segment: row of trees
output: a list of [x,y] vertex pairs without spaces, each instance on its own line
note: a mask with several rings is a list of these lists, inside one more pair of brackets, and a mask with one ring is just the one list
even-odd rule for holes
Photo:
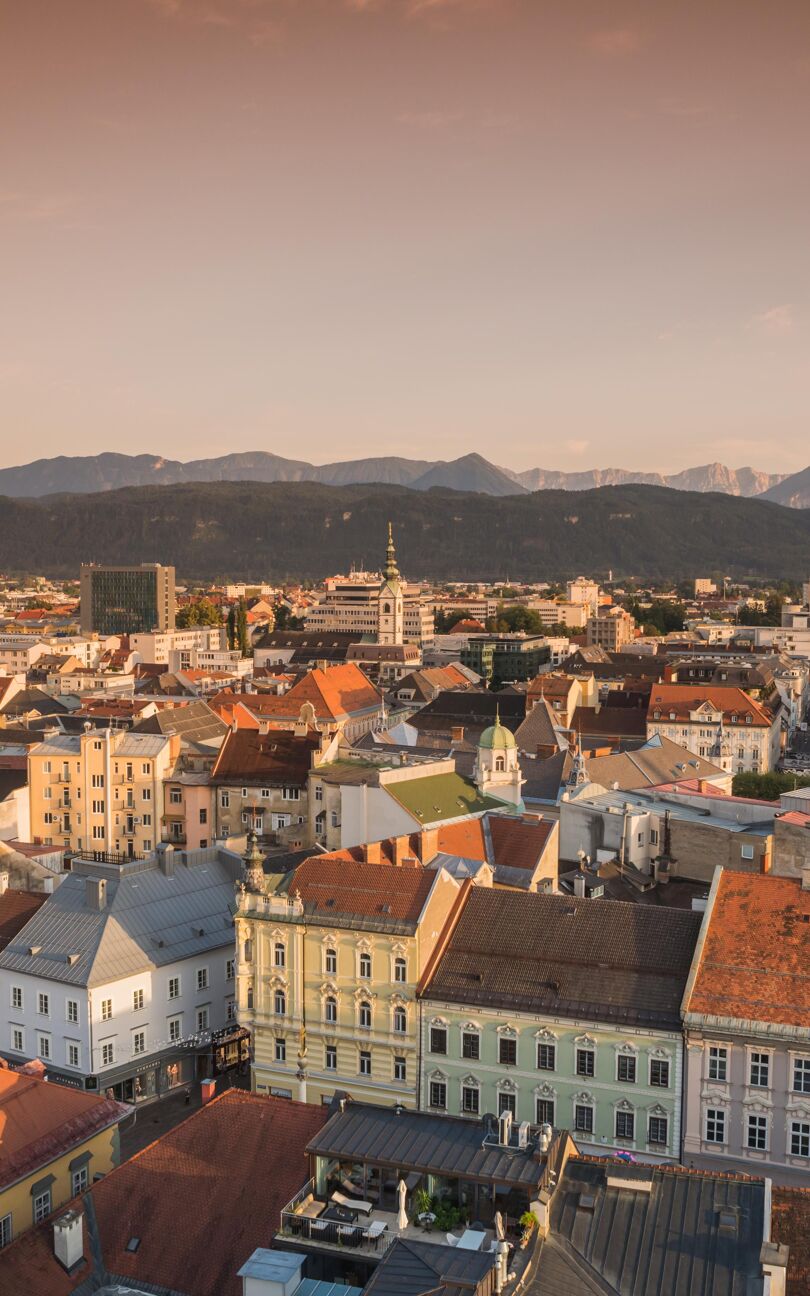
[[732,795],[772,801],[776,801],[782,793],[793,791],[799,788],[810,787],[810,775],[799,775],[786,772],[778,772],[758,773],[747,772],[734,775],[732,782]]

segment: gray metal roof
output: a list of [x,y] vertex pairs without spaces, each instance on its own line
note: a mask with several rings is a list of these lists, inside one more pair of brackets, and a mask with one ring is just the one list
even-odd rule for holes
[[[133,868],[124,865],[113,877],[107,869],[107,901],[101,911],[89,907],[86,898],[87,877],[75,872],[67,876],[57,890],[0,955],[0,968],[80,986],[98,985],[233,944],[234,857],[214,850],[195,853],[201,860],[190,866],[177,860],[173,877],[167,877],[152,860]],[[29,954],[30,948],[38,948],[37,954]]]
[[[668,1296],[747,1296],[762,1289],[759,1255],[763,1240],[765,1180],[673,1169],[571,1159],[552,1201],[551,1234],[543,1245],[536,1277],[529,1287],[526,1296],[589,1296],[596,1291],[604,1296],[644,1296],[648,1293],[664,1293]],[[651,1192],[633,1188],[637,1181],[652,1181]]]
[[319,1155],[396,1167],[405,1170],[537,1188],[546,1162],[535,1160],[534,1149],[507,1148],[492,1141],[485,1142],[484,1124],[460,1118],[352,1102],[348,1102],[343,1112],[336,1112],[308,1145],[307,1151]]
[[461,1288],[465,1290],[475,1290],[494,1266],[495,1258],[489,1251],[484,1253],[426,1241],[399,1238],[395,1241],[373,1273],[364,1290],[364,1296],[416,1296]]

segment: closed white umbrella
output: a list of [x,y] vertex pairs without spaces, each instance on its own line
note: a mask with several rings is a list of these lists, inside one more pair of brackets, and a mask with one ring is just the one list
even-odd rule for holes
[[408,1224],[408,1217],[406,1207],[407,1186],[405,1180],[401,1179],[398,1184],[397,1190],[399,1199],[398,1228],[400,1232],[404,1231]]
[[494,1218],[495,1235],[496,1239],[500,1241],[505,1240],[505,1231],[503,1218],[500,1211],[496,1211]]

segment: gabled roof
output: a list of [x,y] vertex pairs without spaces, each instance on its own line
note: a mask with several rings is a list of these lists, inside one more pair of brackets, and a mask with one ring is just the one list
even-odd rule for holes
[[[85,1263],[70,1277],[53,1257],[53,1221],[29,1230],[2,1252],[0,1285],[4,1296],[67,1296],[76,1289],[97,1290],[98,1282],[178,1293],[242,1296],[242,1283],[237,1272],[256,1247],[266,1245],[279,1225],[281,1210],[308,1177],[309,1169],[304,1147],[326,1120],[327,1108],[230,1089],[96,1183],[89,1189],[92,1213],[80,1198],[73,1205],[84,1213]],[[127,1250],[131,1238],[140,1239],[136,1250]],[[97,1257],[95,1275],[92,1245]]]
[[620,790],[632,790],[687,778],[706,779],[728,778],[728,774],[723,768],[692,752],[661,735],[656,734],[644,744],[630,752],[614,753],[606,756],[586,758],[586,766],[589,780],[610,789],[617,784]]
[[133,727],[133,733],[172,735],[177,734],[186,742],[204,742],[223,737],[227,732],[227,725],[203,700],[189,702],[179,706],[164,708],[151,717],[141,721]]
[[449,1296],[461,1296],[461,1292],[473,1293],[488,1275],[496,1261],[490,1252],[479,1252],[426,1240],[397,1238],[373,1272],[363,1291],[363,1296]]
[[548,747],[564,750],[567,746],[567,740],[560,731],[558,726],[565,717],[554,713],[546,697],[542,697],[531,709],[515,731],[515,739],[519,749],[533,754],[540,747]]
[[660,719],[666,721],[673,712],[678,723],[688,723],[690,714],[705,706],[723,713],[723,724],[731,724],[733,715],[739,717],[737,723],[748,723],[746,717],[750,714],[753,726],[770,727],[774,718],[769,711],[740,688],[711,684],[703,685],[691,683],[678,684],[654,684],[650,697],[648,719],[655,720],[655,711],[660,712]]
[[4,894],[0,895],[0,951],[2,951],[49,898],[47,894],[8,889]]
[[799,879],[744,873],[723,869],[715,879],[705,919],[706,933],[692,988],[683,1008],[688,1020],[694,1017],[810,1027],[810,891],[803,890]]
[[320,738],[317,732],[312,731],[300,736],[292,732],[274,729],[265,733],[245,727],[228,731],[213,768],[212,781],[218,784],[240,783],[258,786],[282,785],[302,787],[306,785],[313,754],[319,750]]
[[474,888],[423,995],[427,999],[501,1010],[552,1013],[562,1016],[584,1016],[597,1020],[654,1025],[677,1030],[680,1025],[680,1005],[700,927],[700,915],[602,899],[583,899],[552,895],[487,890]]
[[497,869],[516,869],[531,873],[537,868],[556,827],[556,821],[541,819],[528,820],[512,816],[490,815],[487,819],[487,825],[491,838],[494,858],[490,861]]
[[365,920],[369,920],[372,927],[393,926],[412,935],[438,874],[420,867],[396,867],[390,864],[370,864],[313,857],[298,867],[289,882],[288,891],[290,895],[299,894],[307,913],[326,926],[339,919],[350,919],[358,929],[363,929]]

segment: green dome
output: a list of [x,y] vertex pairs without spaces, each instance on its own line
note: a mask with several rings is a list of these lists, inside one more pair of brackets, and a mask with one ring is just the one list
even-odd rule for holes
[[496,710],[496,721],[494,725],[484,730],[479,740],[479,748],[501,750],[516,748],[516,742],[513,733],[500,723],[499,715]]

